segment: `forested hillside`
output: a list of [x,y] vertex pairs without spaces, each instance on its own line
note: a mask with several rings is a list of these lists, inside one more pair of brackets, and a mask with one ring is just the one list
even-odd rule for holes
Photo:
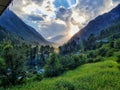
[[[0,78],[0,90],[120,90],[120,3],[118,6],[109,12],[97,17],[93,20],[89,22],[87,26],[86,26],[79,32],[67,43],[62,46],[58,48],[54,47],[48,42],[37,32],[32,28],[27,25],[23,22],[12,12],[5,13],[5,16],[1,17],[2,21],[0,21]],[[50,25],[42,25],[46,27]],[[50,1],[45,3],[50,4]],[[59,24],[64,23],[60,21]],[[44,20],[46,16],[48,16],[44,15]],[[49,22],[49,18],[48,19]]]
[[[120,24],[118,23],[117,23],[113,25],[102,31],[97,35],[92,34],[80,44],[78,46],[74,47],[74,51],[68,51],[67,47],[63,49],[65,51],[60,53],[62,54],[55,54],[53,50],[53,49],[48,46],[45,46],[47,47],[41,46],[38,50],[38,46],[33,48],[29,46],[24,45],[20,46],[16,46],[9,43],[10,44],[4,44],[5,45],[1,49],[3,53],[1,56],[0,63],[2,67],[0,69],[4,72],[0,74],[3,78],[1,80],[1,84],[5,87],[0,89],[3,90],[7,87],[7,90],[97,90],[95,89],[102,90],[119,90],[120,88],[120,77],[119,79],[120,71],[120,38],[119,34],[120,30]],[[35,65],[30,66],[27,70],[28,70],[27,73],[24,71],[26,67],[22,68],[20,66],[25,64],[22,62],[26,60],[24,56],[27,58],[29,58],[28,60],[32,60],[38,57],[38,61],[43,59],[43,63],[39,63],[38,66],[44,67],[44,73],[38,74],[34,68]],[[13,63],[5,62],[3,61],[8,59],[8,55],[11,59]],[[8,70],[5,75],[5,68],[9,66],[10,70]],[[39,59],[39,55],[39,51],[43,57],[42,59]],[[13,52],[16,52],[16,50],[20,52],[18,52],[21,56],[17,56],[18,54]],[[20,71],[17,73],[13,73],[15,69],[15,72]],[[8,53],[8,52],[12,50],[12,53]],[[25,52],[28,52],[27,56],[25,54]],[[15,87],[12,87],[7,85],[11,85]],[[1,42],[1,46],[3,46],[3,42],[2,44]],[[18,61],[18,58],[22,59]],[[12,63],[15,66],[11,66]],[[30,50],[30,55],[28,50]],[[19,77],[17,76],[23,76],[21,77],[17,78]],[[63,53],[65,54],[67,55],[63,55]],[[8,74],[8,72],[10,73],[12,74]],[[21,47],[22,49],[19,48]],[[16,79],[15,77],[16,74]]]

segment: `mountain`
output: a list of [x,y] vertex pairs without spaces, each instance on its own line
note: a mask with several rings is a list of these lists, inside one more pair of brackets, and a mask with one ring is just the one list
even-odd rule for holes
[[0,26],[4,28],[10,32],[16,34],[17,35],[26,41],[32,43],[33,43],[48,44],[49,42],[44,39],[37,31],[28,25],[24,23],[21,19],[10,10],[6,10],[2,15],[1,17],[0,15]]
[[109,12],[104,14],[97,17],[93,20],[89,22],[87,26],[86,26],[82,29],[76,34],[72,37],[70,41],[76,40],[75,41],[79,39],[81,40],[89,37],[90,34],[97,34],[101,31],[105,29],[115,23],[119,21],[120,19],[120,3],[119,5]]
[[63,35],[59,35],[54,37],[50,39],[47,39],[52,42],[57,42],[57,43],[65,36]]
[[49,38],[48,41],[52,42],[56,42],[54,43],[58,46],[60,46],[66,43],[66,41],[68,41],[70,39],[67,34],[64,35],[60,34],[62,35],[58,35],[54,37],[53,36],[50,40]]
[[0,26],[0,41],[4,39],[5,38],[9,37],[10,35],[10,33],[6,30]]
[[22,39],[22,38],[15,34],[10,32],[10,31],[7,30],[0,26],[0,41],[2,41],[4,39],[10,40],[14,43],[18,44],[26,42]]

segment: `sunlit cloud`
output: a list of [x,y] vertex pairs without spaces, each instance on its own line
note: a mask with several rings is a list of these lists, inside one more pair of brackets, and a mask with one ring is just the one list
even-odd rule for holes
[[34,27],[39,33],[43,35],[44,38],[49,39],[56,37],[58,35],[63,35],[66,37],[61,40],[62,41],[66,41],[69,39],[82,28],[91,20],[100,15],[109,11],[113,8],[118,4],[120,3],[120,0],[14,0],[13,6],[10,6],[11,9],[28,24]]

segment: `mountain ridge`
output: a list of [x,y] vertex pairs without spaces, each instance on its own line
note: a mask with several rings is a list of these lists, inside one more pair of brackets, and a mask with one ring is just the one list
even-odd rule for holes
[[10,10],[6,10],[2,15],[0,18],[0,26],[1,26],[7,30],[13,33],[14,33],[25,40],[26,41],[33,43],[45,44],[49,44],[49,42],[42,37],[35,29],[25,23],[15,14]]
[[71,38],[70,41],[75,40],[79,38],[81,40],[86,38],[90,36],[89,35],[92,33],[93,34],[97,34],[104,29],[108,27],[116,22],[120,20],[120,3],[118,6],[113,9],[109,12],[104,14],[97,17],[93,20],[91,21],[82,29]]

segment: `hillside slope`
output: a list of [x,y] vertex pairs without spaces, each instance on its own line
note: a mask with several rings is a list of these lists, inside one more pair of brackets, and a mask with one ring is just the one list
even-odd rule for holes
[[0,25],[0,42],[5,39],[10,40],[14,43],[19,44],[25,42],[22,38],[17,35],[12,33],[7,30],[6,30],[2,27]]
[[[103,43],[102,46],[98,47],[97,48],[93,50],[81,51],[81,52],[76,54],[75,52],[69,55],[68,53],[68,57],[63,58],[62,57],[66,55],[64,55],[56,59],[59,60],[69,60],[69,62],[67,62],[67,64],[72,60],[72,61],[76,60],[74,61],[80,60],[80,62],[79,67],[73,70],[67,68],[68,70],[64,72],[61,76],[50,78],[43,78],[43,80],[42,81],[31,79],[26,80],[26,81],[27,82],[22,85],[17,86],[13,87],[10,87],[7,89],[6,90],[120,90],[120,51],[120,37],[118,36],[114,38],[107,43]],[[108,34],[107,32],[107,37],[111,37],[111,33],[115,31],[113,30],[117,30],[120,31],[120,28],[119,23],[116,23],[116,25],[114,25],[104,31],[109,32]],[[74,54],[80,57],[78,58],[73,59]],[[74,63],[75,62],[71,62],[73,66]],[[4,90],[3,88],[0,88],[0,90]],[[70,57],[72,57],[72,58],[67,58]],[[98,41],[97,45],[99,43]],[[66,63],[64,64],[66,65]]]
[[92,34],[97,34],[101,31],[105,29],[115,23],[119,21],[120,21],[120,3],[119,5],[109,12],[99,16],[93,20],[89,22],[87,26],[82,29],[70,39],[73,40],[77,40],[79,37],[79,39],[83,39],[89,37],[89,36],[92,32]]
[[36,42],[43,44],[48,44],[48,42],[34,29],[26,24],[16,15],[11,11],[10,10],[6,10],[3,14],[4,15],[0,16],[0,25],[7,30],[13,33],[14,33],[19,36],[25,40],[33,43],[38,43]]
[[[120,90],[120,72],[118,68],[116,68],[120,65],[118,63],[112,60],[107,60],[109,61],[105,61],[97,63],[83,65],[74,70],[69,71],[65,73],[61,76],[55,78],[51,78],[45,79],[40,82],[31,82],[27,84],[13,88],[7,89],[8,90]],[[58,82],[61,82],[60,87],[57,86]],[[68,89],[68,87],[72,87],[73,85],[74,89]],[[67,88],[61,88],[65,85],[67,86],[64,86]],[[69,84],[67,85],[65,84]]]

